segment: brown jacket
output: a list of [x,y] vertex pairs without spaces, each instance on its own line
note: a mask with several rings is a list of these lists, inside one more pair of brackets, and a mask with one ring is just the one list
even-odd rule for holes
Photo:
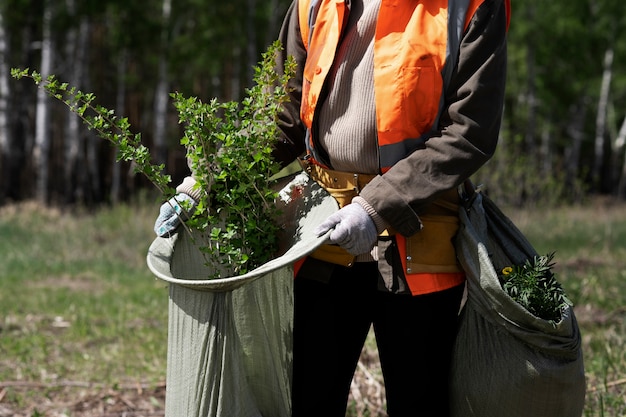
[[[504,2],[500,0],[487,0],[477,11],[461,42],[460,55],[448,89],[445,95],[447,104],[440,121],[440,130],[424,143],[424,147],[410,154],[384,174],[379,176],[363,189],[361,194],[394,229],[406,236],[410,236],[420,230],[419,214],[442,193],[456,187],[469,177],[493,155],[497,143],[502,115],[506,73],[506,25],[507,19]],[[291,83],[291,99],[281,115],[280,123],[284,135],[275,152],[276,157],[287,163],[303,154],[305,147],[305,129],[300,119],[302,72],[306,58],[306,51],[302,43],[298,20],[297,0],[288,11],[280,36],[284,46],[284,56],[293,55],[298,65],[298,71]]]
[[[447,89],[444,93],[445,103],[439,122],[439,128],[425,138],[423,145],[401,160],[383,174],[377,176],[362,189],[360,194],[395,232],[407,237],[414,235],[421,230],[425,219],[433,210],[433,202],[454,189],[485,163],[493,154],[498,138],[504,95],[506,71],[506,34],[508,18],[504,0],[486,0],[475,13],[461,40],[459,56]],[[288,12],[279,38],[285,47],[284,56],[278,59],[279,71],[282,60],[288,55],[294,56],[298,65],[297,73],[291,84],[291,100],[285,107],[280,119],[283,138],[276,148],[275,156],[287,164],[305,151],[305,128],[300,118],[303,72],[306,55],[299,26],[298,5],[296,0]]]

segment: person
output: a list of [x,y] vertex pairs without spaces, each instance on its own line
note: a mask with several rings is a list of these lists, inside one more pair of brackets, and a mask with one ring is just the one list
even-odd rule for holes
[[[339,203],[340,209],[317,227],[318,235],[328,234],[328,242],[299,264],[294,284],[292,416],[345,416],[352,381],[368,332],[373,328],[385,386],[387,414],[391,417],[414,416],[447,416],[451,355],[465,279],[455,257],[453,238],[458,228],[459,186],[494,155],[503,112],[506,71],[506,37],[510,16],[510,0],[294,0],[287,12],[279,36],[284,48],[276,63],[280,73],[288,56],[294,56],[298,69],[290,84],[290,98],[280,115],[281,136],[273,155],[285,165],[296,159]],[[167,231],[172,212],[166,203],[155,226],[157,233]],[[186,195],[193,191],[189,181],[177,190]]]

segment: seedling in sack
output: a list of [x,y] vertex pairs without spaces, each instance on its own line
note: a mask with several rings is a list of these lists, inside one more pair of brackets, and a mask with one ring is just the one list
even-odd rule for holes
[[554,252],[541,256],[535,256],[520,265],[514,265],[503,268],[499,277],[502,287],[506,293],[518,303],[535,316],[556,324],[561,320],[562,310],[567,305],[571,306],[572,302],[568,299],[561,285],[557,280],[552,270],[553,266]]

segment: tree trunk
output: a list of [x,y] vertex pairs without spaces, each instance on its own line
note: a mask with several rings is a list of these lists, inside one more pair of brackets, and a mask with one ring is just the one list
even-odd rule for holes
[[[67,133],[64,138],[65,142],[65,152],[64,175],[66,191],[66,202],[70,203],[81,199],[84,194],[81,183],[75,178],[78,174],[77,169],[79,156],[84,148],[83,141],[81,136],[82,132],[81,128],[82,124],[78,116],[72,112],[68,112],[67,127]],[[78,30],[74,28],[68,33],[67,40],[67,59],[71,64],[70,66],[71,70],[69,75],[72,85],[80,87],[83,85],[85,72],[87,67],[87,43],[89,36],[90,24],[86,17],[82,17]],[[67,7],[73,17],[75,15],[75,0],[67,0]]]
[[[96,204],[103,201],[101,169],[99,157],[100,153],[99,151],[102,140],[93,129],[86,129],[82,131],[75,176],[76,180],[79,184],[77,188],[80,192],[78,197],[82,203],[88,206]],[[94,85],[100,84],[102,74],[101,70],[104,66],[102,60],[105,58],[100,54],[86,54],[91,56],[95,62],[85,68],[85,72],[82,77],[82,82],[84,91],[96,91]],[[100,25],[90,25],[90,36],[88,36],[91,46],[100,47],[101,38],[103,33]]]
[[[116,103],[116,107],[115,111],[118,117],[122,118],[126,111],[125,107],[126,85],[125,79],[127,67],[127,54],[124,49],[120,54],[117,61],[117,80]],[[117,162],[120,148],[116,147],[115,152],[115,156],[112,167],[112,173],[110,197],[112,203],[116,203],[120,200],[121,178],[121,163]]]
[[246,21],[247,45],[246,43],[247,50],[246,75],[246,82],[251,84],[254,76],[254,67],[258,61],[257,52],[257,40],[255,20],[254,17],[256,13],[256,0],[247,0]]
[[541,173],[546,177],[551,177],[552,169],[552,141],[551,124],[547,121],[543,126],[541,137],[541,141],[540,154],[541,160],[540,165]]
[[[100,153],[99,151],[102,140],[93,129],[89,129],[84,132],[83,139],[84,146],[81,150],[83,160],[79,162],[80,178],[83,182],[82,186],[84,190],[83,202],[88,205],[93,205],[102,201],[104,196],[102,191],[101,182],[102,176],[99,157]],[[90,78],[85,77],[84,82],[86,91],[95,91],[91,85]]]
[[159,73],[155,96],[154,104],[155,108],[154,113],[154,148],[156,153],[155,157],[157,165],[163,163],[167,160],[167,144],[166,140],[167,118],[167,108],[169,101],[169,76],[168,71],[167,54],[169,42],[169,24],[171,12],[171,0],[163,0],[162,15],[161,41],[159,59],[159,65],[158,69]]
[[[524,134],[524,138],[527,149],[531,150],[535,148],[535,137],[537,118],[537,108],[539,104],[538,102],[536,90],[536,81],[535,48],[534,41],[532,40],[527,44],[526,63],[528,70],[526,86],[526,102],[528,111],[527,116],[526,130]],[[534,21],[534,7],[532,3],[528,5],[527,14],[529,21]]]
[[265,37],[264,42],[265,46],[269,44],[278,37],[280,22],[279,24],[278,16],[282,15],[283,11],[279,9],[278,0],[270,0],[270,11],[268,19],[268,30]]
[[567,132],[571,138],[571,145],[565,149],[564,159],[566,166],[566,176],[565,180],[568,188],[572,188],[575,184],[575,182],[579,175],[579,166],[581,150],[585,135],[584,131],[585,119],[585,115],[587,111],[587,99],[583,96],[579,101],[577,105],[572,108],[570,112],[571,117],[568,125]]
[[623,157],[621,173],[619,179],[617,189],[617,193],[618,197],[622,199],[626,198],[626,116],[623,121],[617,137],[615,143],[616,153],[624,153]]
[[232,50],[231,61],[230,69],[228,79],[230,82],[230,88],[228,93],[227,100],[239,100],[241,93],[241,73],[242,53],[241,49],[239,45],[234,45]]
[[[33,151],[33,158],[36,174],[36,186],[35,195],[37,200],[43,204],[47,204],[49,195],[48,189],[49,169],[50,132],[49,128],[50,112],[50,99],[47,93],[42,89],[38,89],[37,93],[35,143]],[[43,20],[41,50],[41,67],[40,72],[45,77],[51,74],[53,61],[52,19],[53,15],[53,0],[45,0],[43,6]]]
[[594,161],[592,169],[592,180],[597,191],[602,191],[602,170],[604,159],[605,133],[606,129],[607,111],[609,102],[610,88],[612,77],[612,69],[614,52],[611,46],[605,53],[603,68],[603,74],[596,118],[596,128],[594,146]]
[[11,160],[10,133],[9,112],[10,110],[9,101],[11,94],[9,80],[10,75],[9,64],[9,43],[8,34],[5,28],[4,14],[4,10],[0,10],[0,205],[5,198],[9,180],[8,175],[9,171],[7,162]]

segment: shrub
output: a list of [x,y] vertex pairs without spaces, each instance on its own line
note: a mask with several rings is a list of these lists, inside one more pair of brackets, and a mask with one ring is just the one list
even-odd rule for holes
[[[179,122],[185,126],[180,143],[186,148],[188,159],[198,187],[204,192],[188,222],[184,222],[185,229],[194,236],[203,236],[200,248],[208,263],[226,265],[234,275],[243,273],[266,262],[274,253],[277,247],[277,212],[274,203],[277,193],[270,178],[279,171],[280,166],[272,157],[272,147],[278,137],[277,116],[283,104],[288,100],[287,83],[295,72],[295,61],[290,58],[285,66],[284,74],[277,74],[274,70],[275,56],[282,46],[276,41],[265,52],[260,63],[255,69],[254,83],[240,103],[234,101],[222,103],[214,99],[205,104],[195,97],[185,97],[178,92],[171,95],[179,115]],[[141,143],[141,134],[132,133],[127,119],[116,116],[114,111],[95,104],[95,96],[61,82],[53,75],[44,78],[41,74],[24,69],[12,69],[13,78],[30,78],[50,95],[63,103],[101,137],[119,148],[118,161],[133,161],[136,171],[146,176],[157,188],[167,202],[176,192],[170,185],[171,177],[164,173],[165,166],[152,163],[150,150]]]

